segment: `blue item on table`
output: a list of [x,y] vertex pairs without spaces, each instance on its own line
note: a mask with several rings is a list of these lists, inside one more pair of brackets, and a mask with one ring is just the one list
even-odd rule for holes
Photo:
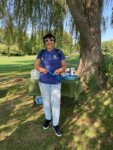
[[81,78],[80,77],[76,75],[70,75],[62,76],[59,74],[60,75],[55,75],[55,74],[49,71],[48,73],[50,76],[54,76],[56,78],[60,81],[63,80],[73,80]]
[[63,79],[68,80],[73,80],[81,78],[80,77],[76,75],[68,75],[63,77],[65,78]]

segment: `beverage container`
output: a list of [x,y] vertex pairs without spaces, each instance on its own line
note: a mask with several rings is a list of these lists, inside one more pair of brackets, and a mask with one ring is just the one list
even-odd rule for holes
[[75,68],[71,68],[71,75],[75,75]]
[[70,68],[67,68],[65,72],[65,76],[70,75]]

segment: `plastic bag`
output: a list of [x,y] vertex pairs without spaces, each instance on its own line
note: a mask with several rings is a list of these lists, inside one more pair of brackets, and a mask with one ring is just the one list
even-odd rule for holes
[[31,79],[39,79],[40,73],[40,72],[35,69],[34,69],[32,70],[31,71]]

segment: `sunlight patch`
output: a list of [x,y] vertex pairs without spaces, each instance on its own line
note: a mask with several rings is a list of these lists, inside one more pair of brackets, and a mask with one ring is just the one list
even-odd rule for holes
[[12,129],[13,130],[8,131],[4,132],[6,131],[1,132],[0,137],[0,141],[4,140],[5,139],[11,135],[12,133],[13,135],[13,133],[17,128],[17,126]]
[[23,120],[22,124],[28,123],[26,122],[34,121],[41,117],[43,114],[43,109],[41,109],[41,110],[37,112],[34,114],[34,112],[31,116],[27,116],[29,117],[24,121]]
[[109,98],[104,102],[104,106],[106,106],[110,104],[111,103],[111,99]]
[[13,119],[8,122],[6,123],[8,124],[1,125],[0,128],[1,129],[8,127],[10,127],[20,122],[16,119]]

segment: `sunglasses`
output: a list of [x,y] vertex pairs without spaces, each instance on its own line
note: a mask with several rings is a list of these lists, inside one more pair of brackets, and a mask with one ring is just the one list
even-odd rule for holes
[[48,39],[45,39],[44,42],[46,43],[50,41],[53,42],[55,40],[52,38]]

